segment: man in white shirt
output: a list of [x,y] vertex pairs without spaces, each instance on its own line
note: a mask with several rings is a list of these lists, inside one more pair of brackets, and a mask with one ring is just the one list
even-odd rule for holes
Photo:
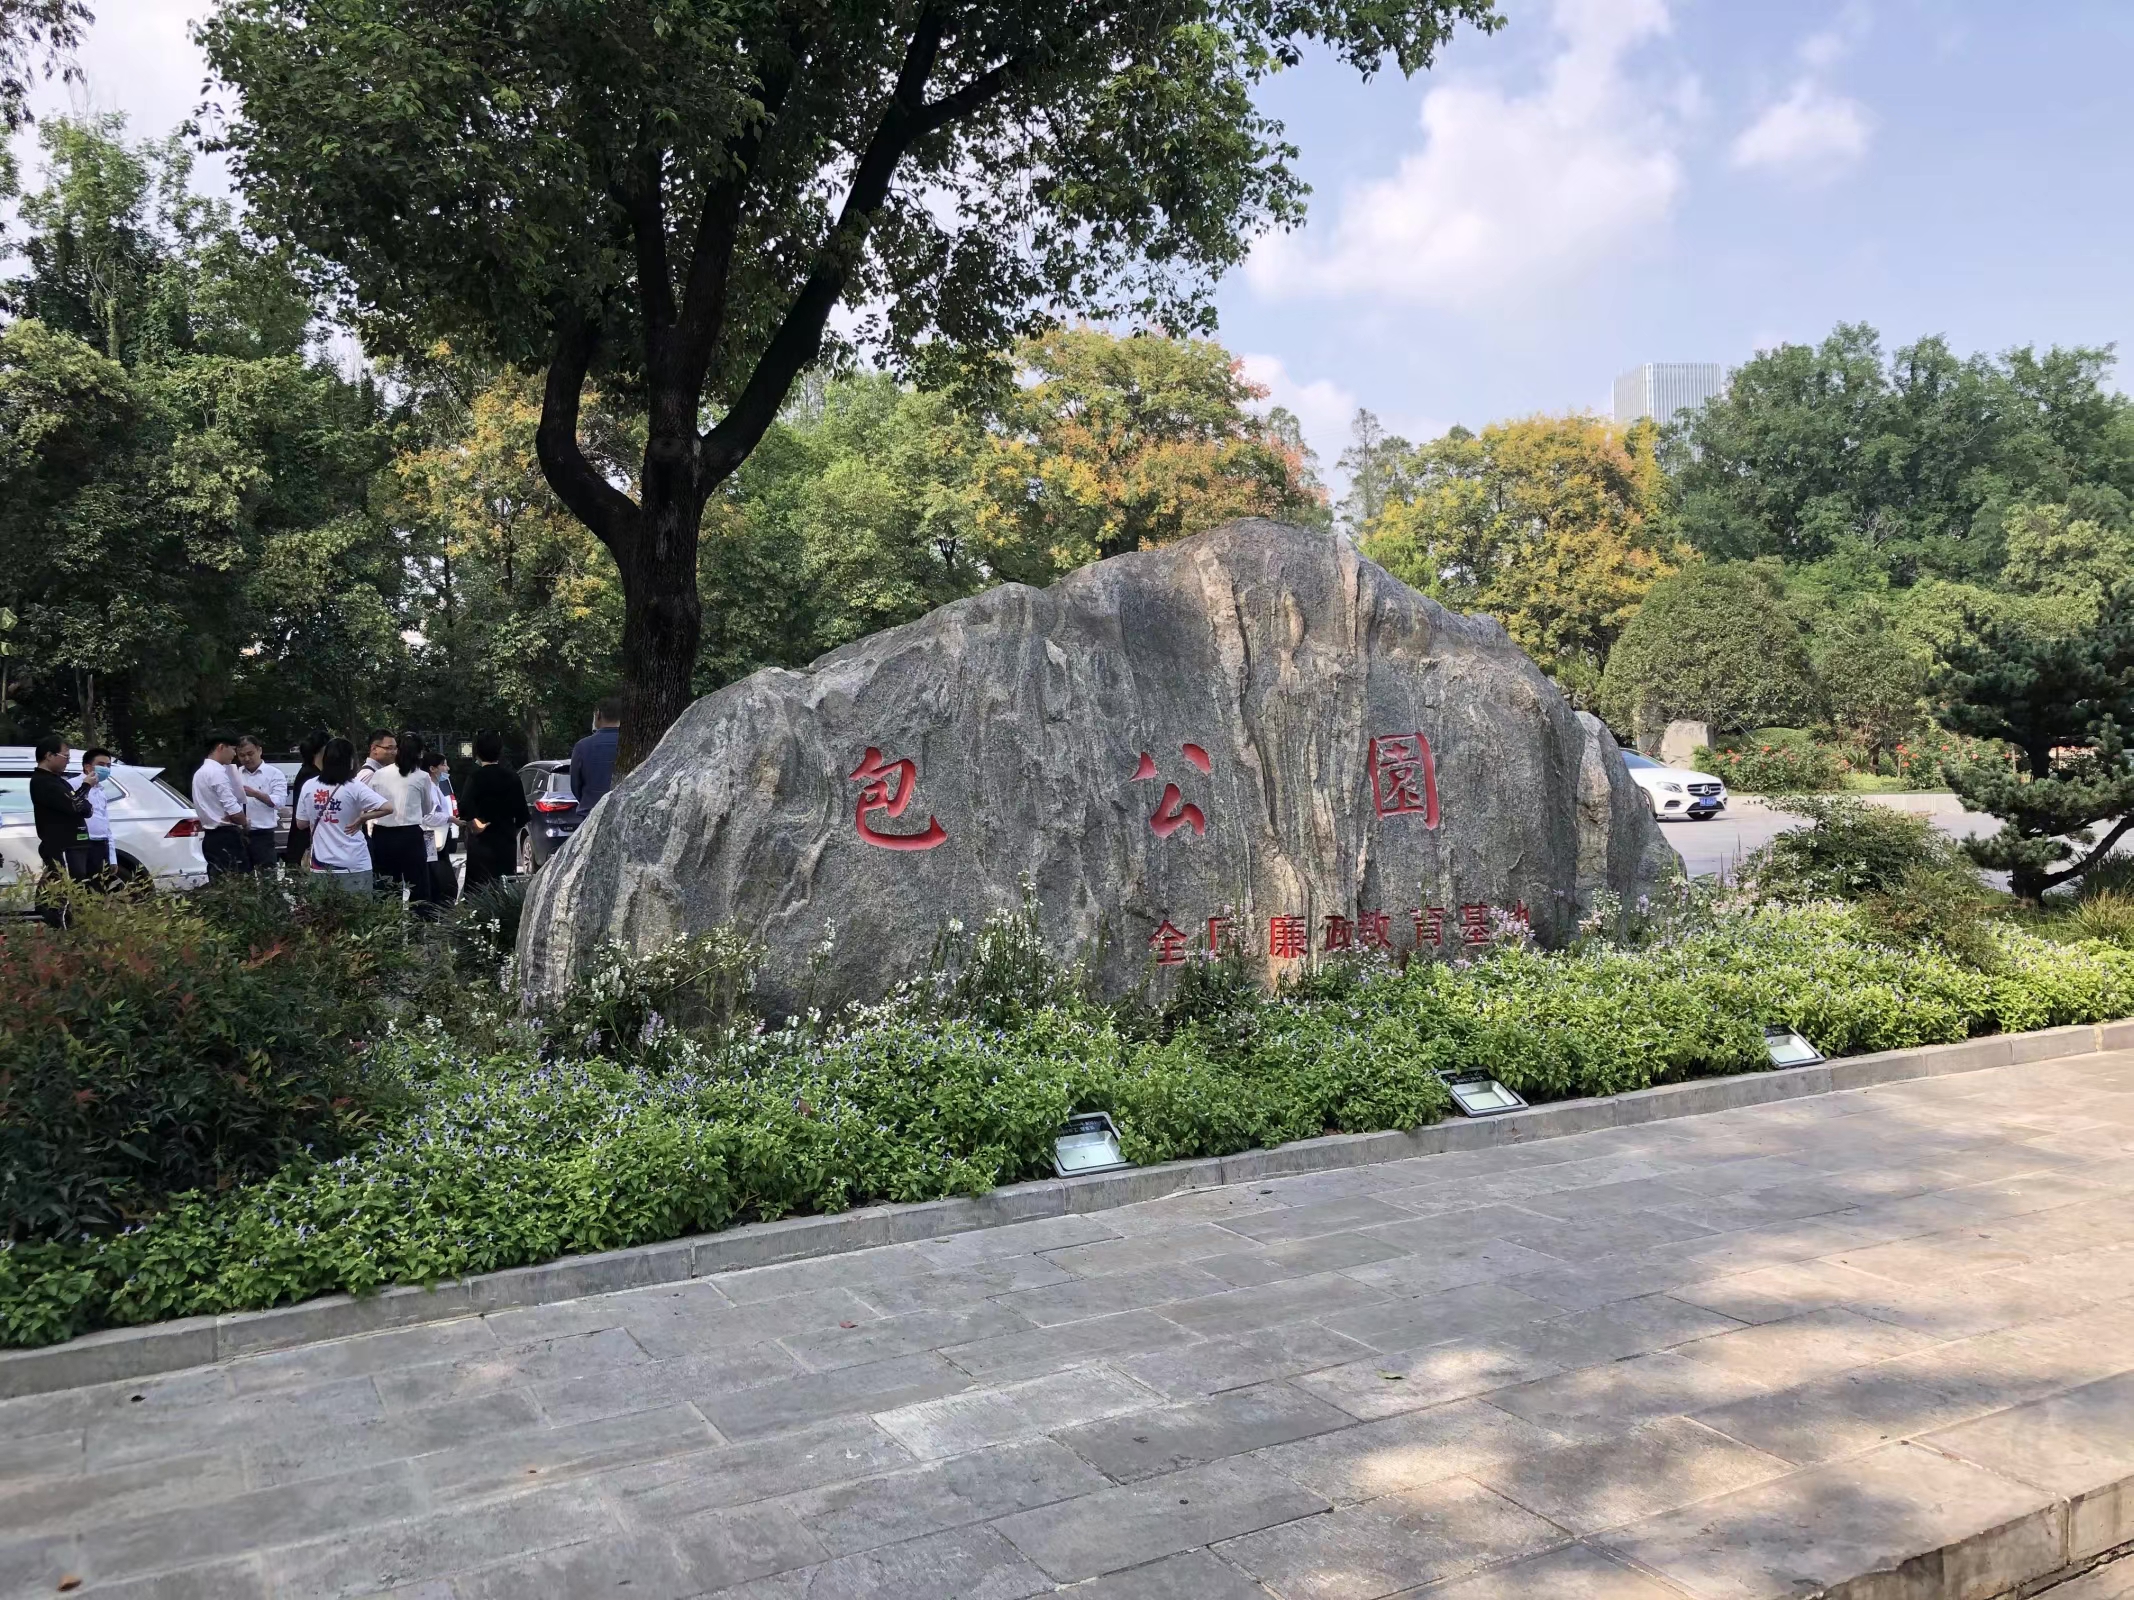
[[91,810],[82,828],[91,842],[91,864],[100,874],[98,881],[107,885],[115,881],[108,875],[117,869],[117,855],[108,808],[116,790],[110,774],[115,759],[112,752],[99,746],[84,751],[81,761],[81,782],[75,795],[88,800]]
[[288,799],[288,781],[279,768],[265,763],[260,739],[248,733],[236,743],[237,770],[235,775],[244,800],[248,860],[251,871],[272,874],[276,858],[276,837],[280,808]]
[[208,736],[204,758],[192,779],[191,798],[202,832],[203,853],[210,882],[250,871],[250,860],[245,842],[245,808],[231,765],[235,755],[235,735],[219,732]]

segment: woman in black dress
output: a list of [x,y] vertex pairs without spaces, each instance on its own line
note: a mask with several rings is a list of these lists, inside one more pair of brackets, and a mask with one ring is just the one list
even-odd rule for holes
[[[306,781],[320,776],[322,755],[330,737],[323,732],[316,732],[305,737],[298,747],[301,762],[299,771],[289,782],[289,792],[292,798],[299,794]],[[310,849],[311,820],[303,814],[301,809],[292,805],[291,825],[283,851],[283,861],[294,871],[302,869],[306,852]]]
[[492,732],[480,735],[475,742],[476,767],[469,780],[467,792],[460,797],[460,814],[465,825],[466,889],[512,874],[517,868],[517,841],[530,816],[518,771],[505,763],[502,736]]

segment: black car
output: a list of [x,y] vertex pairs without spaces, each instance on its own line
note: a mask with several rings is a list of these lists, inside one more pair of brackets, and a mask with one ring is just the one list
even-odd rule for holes
[[518,769],[531,820],[521,832],[517,850],[517,869],[522,875],[538,870],[562,845],[576,829],[580,820],[571,786],[568,759],[528,761]]

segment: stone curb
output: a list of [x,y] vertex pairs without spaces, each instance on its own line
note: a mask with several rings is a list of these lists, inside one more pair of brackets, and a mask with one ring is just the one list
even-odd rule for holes
[[95,1333],[45,1348],[0,1352],[0,1400],[159,1373],[316,1341],[599,1294],[1049,1217],[1101,1211],[1195,1189],[1374,1164],[1443,1152],[1524,1143],[1877,1085],[2134,1047],[2134,1020],[1980,1038],[1960,1043],[1865,1055],[1804,1067],[1685,1082],[1612,1096],[1554,1102],[1487,1119],[1453,1119],[1414,1130],[1328,1136],[1229,1156],[1172,1162],[1111,1173],[1010,1185],[979,1196],[863,1207],[835,1215],[803,1216],[418,1287],[393,1287],[368,1296],[333,1295],[269,1310],[197,1317]]
[[1941,1546],[1812,1591],[1802,1600],[2018,1600],[2043,1595],[2103,1564],[2134,1553],[2134,1478],[2129,1475],[2083,1492],[2054,1497],[2034,1509]]

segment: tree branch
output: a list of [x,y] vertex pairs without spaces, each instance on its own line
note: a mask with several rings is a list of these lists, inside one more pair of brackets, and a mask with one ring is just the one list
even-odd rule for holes
[[639,506],[613,485],[587,459],[577,437],[582,391],[599,341],[598,329],[580,312],[567,311],[558,315],[556,346],[545,377],[541,417],[536,432],[536,454],[548,483],[567,508],[603,542],[621,567],[627,567],[638,536]]
[[706,497],[748,457],[776,415],[796,375],[818,356],[828,315],[841,297],[876,213],[886,198],[898,163],[916,140],[975,108],[1004,87],[1017,66],[1013,61],[990,71],[945,100],[929,105],[924,99],[925,84],[937,62],[944,29],[942,16],[930,10],[922,15],[907,46],[895,88],[874,133],[858,162],[835,228],[731,410],[705,438],[699,492]]
[[660,150],[653,138],[650,117],[642,117],[635,152],[635,169],[621,197],[631,225],[640,296],[645,318],[646,357],[649,368],[660,362],[665,335],[675,321],[673,292],[668,265],[665,202]]
[[2096,863],[2109,855],[2115,845],[2134,825],[2134,813],[2121,818],[2098,844],[2077,863],[2061,870],[2042,874],[2042,880],[2045,887],[2049,888],[2078,877]]
[[680,372],[691,393],[699,395],[725,325],[732,256],[738,239],[741,210],[757,164],[796,79],[805,53],[806,38],[796,26],[789,34],[784,64],[765,73],[761,81],[761,115],[752,126],[728,141],[729,168],[707,192],[691,254],[678,326]]

